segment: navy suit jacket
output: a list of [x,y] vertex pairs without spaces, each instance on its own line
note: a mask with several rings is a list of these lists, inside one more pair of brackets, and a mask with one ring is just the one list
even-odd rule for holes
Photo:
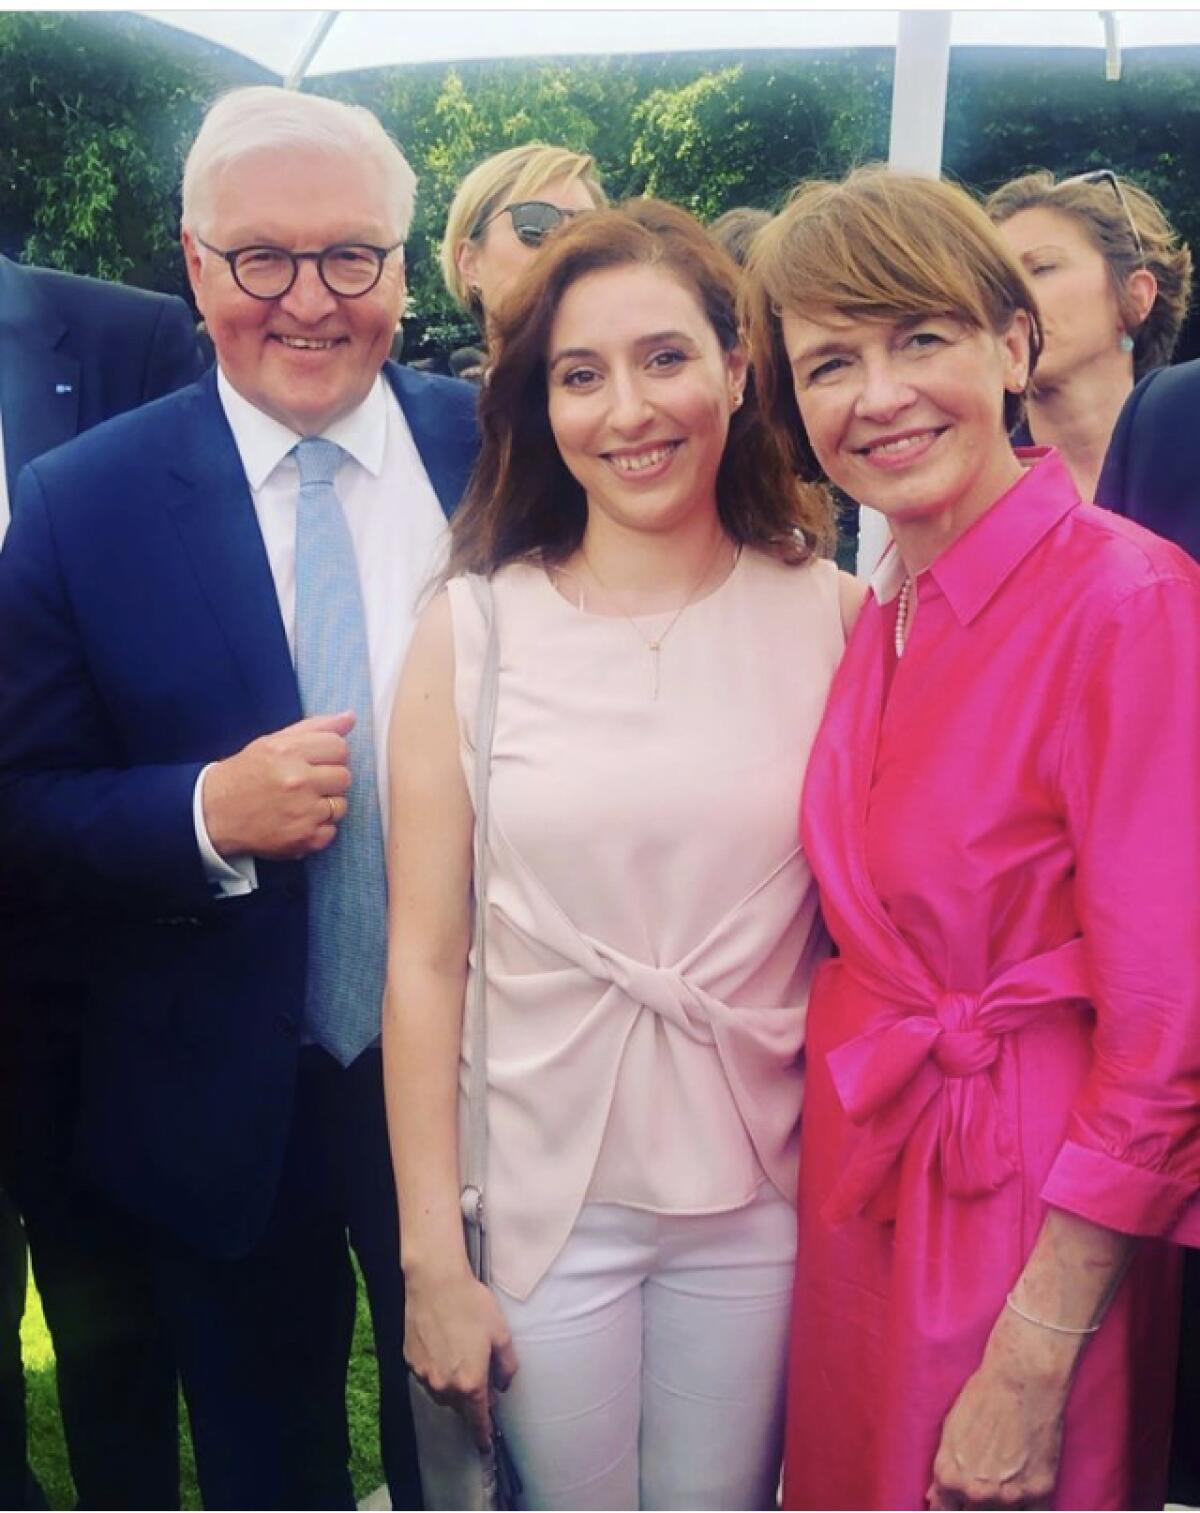
[[1125,403],[1113,433],[1097,489],[1096,502],[1175,542],[1200,561],[1200,363],[1200,359],[1174,367],[1156,369],[1141,380]]
[[[256,892],[215,901],[198,853],[191,814],[194,785],[202,766],[300,718],[302,711],[271,572],[244,471],[210,371],[199,383],[93,430],[24,469],[0,566],[0,854],[18,887],[47,906],[89,909],[103,936],[102,957],[90,974],[95,1004],[85,1039],[79,1154],[86,1173],[118,1202],[214,1255],[244,1255],[261,1234],[278,1179],[292,1106],[306,970],[306,864],[259,860]],[[449,514],[463,492],[477,449],[473,387],[389,365],[385,368],[443,509]]]
[[8,494],[11,503],[20,470],[27,462],[107,419],[195,381],[204,369],[190,311],[182,299],[46,269],[22,266],[0,256],[0,401]]

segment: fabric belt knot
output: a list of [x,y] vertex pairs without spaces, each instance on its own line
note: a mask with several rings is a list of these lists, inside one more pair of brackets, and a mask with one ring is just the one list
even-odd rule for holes
[[296,529],[295,661],[301,703],[306,716],[353,710],[357,722],[348,737],[352,783],[347,810],[332,845],[308,858],[308,947],[305,1023],[308,1034],[346,1066],[379,1036],[386,969],[386,904],[384,851],[376,768],[372,694],[365,615],[353,543],[333,482],[346,453],[324,438],[306,438],[293,449],[300,476]]
[[1016,1171],[1016,1139],[1002,1112],[992,1079],[1005,1037],[1055,1012],[1074,1010],[1086,1004],[1088,990],[1082,941],[1078,938],[1000,972],[979,994],[945,990],[915,971],[906,979],[884,981],[848,955],[834,965],[846,976],[841,990],[851,996],[857,1008],[875,1011],[864,1030],[829,1053],[826,1063],[846,1115],[860,1130],[859,1138],[825,1205],[824,1218],[836,1224],[862,1212],[872,1219],[893,1219],[899,1163],[913,1133],[931,1105],[938,1104],[935,1157],[947,1194],[968,1199],[997,1191]]
[[963,1025],[970,1025],[978,1010],[979,1000],[978,996],[956,993],[939,994],[935,1013],[942,1030],[933,1043],[932,1058],[944,1076],[951,1078],[969,1077],[985,1070],[993,1064],[999,1055],[1000,1039],[988,1029],[958,1028]]

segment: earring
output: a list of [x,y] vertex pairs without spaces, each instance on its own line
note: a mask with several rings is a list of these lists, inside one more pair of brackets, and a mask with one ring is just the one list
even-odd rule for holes
[[735,391],[731,397],[731,405],[734,410],[740,408],[743,402],[744,396],[743,391]]
[[1127,332],[1123,332],[1119,340],[1118,346],[1120,351],[1125,354],[1133,353],[1134,347],[1134,338]]

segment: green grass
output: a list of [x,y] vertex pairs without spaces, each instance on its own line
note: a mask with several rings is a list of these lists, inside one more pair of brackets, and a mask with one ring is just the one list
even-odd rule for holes
[[[37,1293],[31,1279],[22,1327],[22,1346],[25,1369],[28,1415],[29,1459],[41,1483],[50,1509],[73,1509],[77,1504],[60,1423],[56,1391],[53,1349]],[[356,1323],[347,1390],[347,1402],[352,1450],[351,1472],[357,1497],[361,1500],[383,1482],[378,1433],[378,1380],[373,1334],[362,1281],[359,1276]],[[190,1434],[181,1400],[181,1446],[182,1508],[200,1509]]]

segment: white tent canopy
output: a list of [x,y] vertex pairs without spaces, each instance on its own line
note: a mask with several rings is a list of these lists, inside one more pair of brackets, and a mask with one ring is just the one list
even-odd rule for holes
[[[266,11],[145,11],[152,19],[205,38],[248,57],[284,80],[304,56],[322,21],[333,20],[301,72],[309,77],[380,66],[555,55],[599,55],[714,50],[896,47],[902,12],[893,10],[704,9],[660,8],[632,12],[594,9]],[[961,10],[952,13],[950,41],[955,46],[1093,47],[1104,53],[1107,33],[1099,10]],[[1200,43],[1200,11],[1113,11],[1121,48]]]
[[[1098,65],[1112,81],[1120,78],[1122,50],[1148,46],[1200,45],[1200,11],[994,10],[700,10],[681,7],[637,11],[561,10],[146,11],[141,14],[241,53],[295,87],[303,78],[376,67],[491,59],[687,52],[881,47],[895,50],[889,161],[900,170],[936,175],[940,170],[950,47],[1096,48]],[[883,520],[872,510],[861,511],[859,570],[870,572],[887,538]]]

